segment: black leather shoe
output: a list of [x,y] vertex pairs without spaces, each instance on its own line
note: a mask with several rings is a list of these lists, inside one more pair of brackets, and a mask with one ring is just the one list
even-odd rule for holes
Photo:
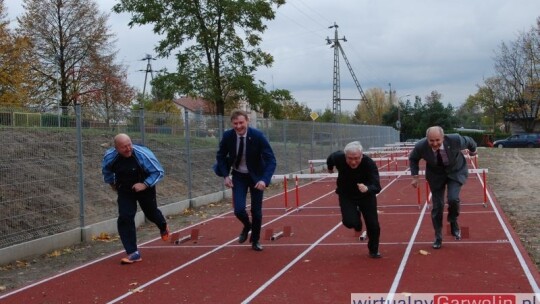
[[261,244],[257,241],[255,242],[253,242],[252,245],[252,249],[256,251],[263,251],[263,248]]
[[433,244],[432,247],[435,249],[440,249],[442,246],[442,240],[440,239],[436,239]]
[[250,230],[250,227],[244,227],[241,232],[239,236],[238,241],[239,243],[243,243],[247,240],[248,234]]
[[455,238],[457,240],[461,240],[461,232],[459,226],[457,222],[452,222],[450,223],[451,227],[451,233]]
[[377,259],[382,257],[382,255],[378,252],[373,252],[369,254],[371,258]]

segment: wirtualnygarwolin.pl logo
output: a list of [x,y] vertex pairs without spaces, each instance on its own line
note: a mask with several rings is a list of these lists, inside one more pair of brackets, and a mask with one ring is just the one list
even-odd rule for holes
[[393,294],[377,293],[351,293],[351,304],[540,304],[540,294],[530,293],[397,293]]

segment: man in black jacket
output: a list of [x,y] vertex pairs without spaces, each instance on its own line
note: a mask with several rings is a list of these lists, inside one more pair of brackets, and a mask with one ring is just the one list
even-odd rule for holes
[[369,157],[363,154],[363,147],[357,140],[346,145],[343,151],[337,151],[331,154],[327,159],[327,166],[329,173],[333,172],[334,167],[338,169],[337,186],[336,193],[338,194],[340,207],[342,215],[342,222],[345,227],[358,231],[362,231],[362,223],[360,217],[362,215],[366,224],[368,240],[369,255],[373,258],[380,258],[379,247],[380,228],[378,220],[376,195],[381,191],[379,172],[375,162]]

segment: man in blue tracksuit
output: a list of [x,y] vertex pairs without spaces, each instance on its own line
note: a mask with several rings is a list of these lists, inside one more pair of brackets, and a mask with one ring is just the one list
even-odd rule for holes
[[114,137],[114,148],[107,149],[102,162],[102,172],[105,180],[118,194],[117,202],[119,214],[117,224],[120,238],[128,256],[121,260],[121,264],[130,264],[141,261],[142,259],[137,247],[136,225],[134,220],[137,210],[137,201],[147,219],[154,223],[159,228],[162,241],[168,241],[169,231],[166,220],[157,206],[155,185],[164,177],[164,170],[154,154],[148,148],[138,145],[133,145],[129,136],[121,133]]

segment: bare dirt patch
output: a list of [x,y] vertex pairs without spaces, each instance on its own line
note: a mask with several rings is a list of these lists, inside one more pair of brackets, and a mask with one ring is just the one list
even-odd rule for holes
[[[538,219],[540,215],[540,200],[538,196],[540,169],[540,149],[480,149],[479,154],[479,168],[489,168],[488,183],[528,252],[536,267],[540,270],[540,225]],[[121,244],[116,235],[112,235],[109,239],[97,240],[58,250],[45,255],[37,256],[6,265],[0,266],[0,294],[4,293],[76,267],[85,263],[122,250]],[[217,215],[230,211],[230,201],[221,201],[195,209],[190,209],[180,214],[169,216],[168,220],[172,230],[177,230]],[[138,243],[157,238],[159,234],[153,225],[148,224],[141,226],[138,230]],[[272,195],[282,188],[275,186],[267,190],[267,195]]]
[[540,149],[534,148],[520,148],[498,149],[486,149],[480,151],[479,166],[489,170],[487,183],[493,191],[498,201],[509,220],[512,226],[519,236],[522,243],[538,269],[540,269],[540,219],[540,198],[539,194],[540,184],[539,180],[540,174]]

